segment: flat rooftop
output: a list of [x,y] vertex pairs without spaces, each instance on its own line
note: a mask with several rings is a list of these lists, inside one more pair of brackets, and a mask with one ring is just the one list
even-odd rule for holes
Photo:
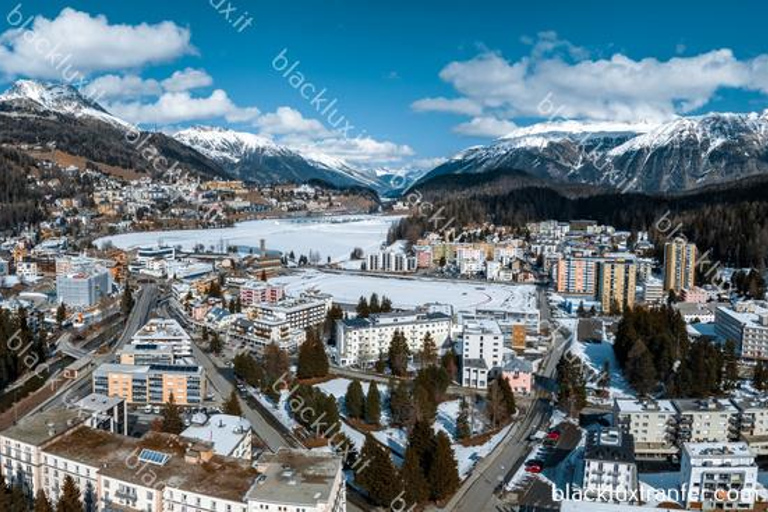
[[132,339],[132,343],[146,343],[157,342],[162,340],[171,341],[185,341],[189,342],[191,338],[176,320],[170,319],[165,319],[155,318],[150,320],[141,328],[136,333]]
[[26,417],[21,420],[15,425],[3,431],[0,435],[13,439],[17,441],[35,446],[39,446],[60,435],[73,426],[85,420],[88,416],[79,409],[72,409],[56,408]]
[[746,442],[718,442],[714,443],[684,443],[684,450],[692,457],[700,457],[705,458],[709,457],[726,459],[733,458],[754,457],[754,455]]
[[115,396],[111,397],[102,394],[92,393],[76,403],[77,407],[90,411],[99,412],[105,412],[110,410],[121,403],[123,399]]
[[666,413],[675,413],[677,412],[674,406],[670,400],[649,400],[627,399],[616,399],[615,402],[616,408],[623,413],[661,412]]
[[729,399],[717,399],[711,398],[709,399],[680,399],[672,401],[676,409],[681,413],[699,412],[703,413],[708,412],[724,412],[735,413],[739,411]]
[[204,425],[199,425],[193,424],[180,433],[181,437],[193,439],[213,443],[214,451],[221,455],[230,455],[252,429],[251,425],[246,419],[231,415],[220,414],[211,416]]
[[269,503],[291,505],[305,505],[309,507],[328,501],[334,488],[337,478],[341,479],[341,459],[327,454],[281,449],[277,453],[261,455],[257,467],[262,474],[247,494],[247,498]]
[[151,464],[151,469],[155,477],[151,487],[158,488],[167,486],[191,492],[198,492],[228,500],[242,501],[259,474],[247,461],[214,455],[210,461],[201,463],[187,462],[185,454],[194,443],[185,441],[173,435],[151,432],[140,439],[133,438],[86,427],[80,427],[45,448],[46,452],[97,468],[101,474],[141,486],[148,485],[143,480],[144,472],[137,472],[134,464],[126,464],[126,460],[132,460],[144,449],[154,450],[171,456],[164,465]]

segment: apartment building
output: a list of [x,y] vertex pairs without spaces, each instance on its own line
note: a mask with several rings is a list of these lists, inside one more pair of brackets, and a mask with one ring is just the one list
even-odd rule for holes
[[274,343],[283,350],[294,353],[306,340],[306,329],[292,328],[290,322],[285,317],[261,317],[256,319],[239,318],[230,324],[227,331],[227,339],[231,344],[244,346],[255,352],[261,353],[267,346]]
[[568,256],[564,258],[559,259],[553,269],[553,276],[556,292],[577,295],[595,296],[597,291],[598,259],[589,257]]
[[291,329],[305,329],[323,324],[332,304],[332,297],[329,295],[316,293],[311,295],[306,293],[296,297],[286,298],[275,303],[268,303],[264,302],[254,305],[247,310],[248,317],[253,320],[260,319],[283,319],[287,321]]
[[[97,304],[111,293],[112,283],[112,277],[110,272],[106,267],[90,262],[67,260],[65,265],[57,260],[56,294],[58,302],[71,307],[88,308]],[[58,267],[62,266],[61,272]]]
[[635,303],[637,270],[634,260],[616,259],[601,261],[599,265],[597,298],[601,301],[602,311],[617,314],[628,308],[632,308]]
[[746,301],[738,303],[732,307],[722,306],[717,308],[715,315],[715,331],[718,336],[726,340],[730,339],[736,342],[740,357],[755,360],[768,360],[768,301]]
[[175,357],[188,357],[192,356],[191,338],[176,320],[172,319],[158,318],[154,318],[149,320],[146,324],[135,333],[131,340],[131,344],[142,345],[162,345],[172,347]]
[[369,254],[367,258],[365,270],[373,272],[408,273],[415,272],[418,266],[418,262],[416,256],[409,256],[403,252],[391,251],[384,251]]
[[263,281],[257,281],[251,280],[242,285],[240,291],[240,299],[243,306],[247,307],[264,302],[275,303],[281,300],[285,297],[285,288],[282,286],[271,285]]
[[735,441],[739,438],[739,411],[733,403],[726,399],[681,399],[672,401],[678,412],[678,429],[677,438],[679,443],[689,442],[694,443]]
[[375,363],[382,353],[387,353],[393,336],[397,330],[404,334],[412,354],[421,351],[424,338],[428,332],[439,349],[451,335],[452,320],[450,316],[440,313],[397,312],[372,315],[368,318],[360,318],[336,320],[337,360],[341,366],[354,365],[366,365]]
[[745,442],[736,442],[732,443],[684,443],[681,463],[682,483],[686,485],[687,495],[686,508],[690,510],[745,510],[753,508],[756,496],[758,467],[754,455]]
[[768,455],[768,400],[764,399],[746,399],[742,400],[732,400],[739,411],[739,418],[740,436],[742,441],[747,442],[751,450],[758,456]]
[[181,405],[198,405],[204,400],[207,394],[207,385],[204,368],[194,365],[162,365],[158,364],[146,365],[104,364],[94,370],[92,377],[92,386],[93,392],[109,396],[118,396],[130,404],[159,404],[168,402],[172,393],[175,403]]
[[697,250],[695,244],[689,243],[681,238],[665,243],[664,254],[664,290],[672,290],[679,294],[684,289],[695,287],[695,273],[697,257]]
[[498,322],[490,319],[477,318],[466,322],[462,326],[462,331],[460,335],[460,348],[462,379],[462,386],[482,389],[487,388],[489,381],[501,367],[503,358],[504,337]]
[[616,428],[609,428],[591,432],[588,436],[584,456],[584,470],[582,487],[586,498],[597,501],[606,501],[616,503],[634,503],[633,495],[638,489],[638,482],[637,469],[634,456],[633,440],[631,435]]
[[117,352],[118,363],[125,365],[136,365],[138,366],[156,364],[171,365],[177,362],[176,352],[173,346],[168,344],[148,343],[138,343],[134,344],[127,344]]
[[652,459],[669,457],[675,455],[679,452],[679,448],[676,444],[676,436],[678,420],[678,413],[672,402],[668,400],[630,399],[615,399],[613,409],[613,424],[632,436],[634,443],[635,456],[640,459]]

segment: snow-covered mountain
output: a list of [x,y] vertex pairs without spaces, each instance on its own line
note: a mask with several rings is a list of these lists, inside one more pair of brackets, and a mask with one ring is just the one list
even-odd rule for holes
[[314,151],[301,151],[277,144],[269,139],[254,134],[213,127],[197,126],[179,131],[172,135],[175,139],[195,149],[221,165],[231,173],[241,178],[263,183],[292,181],[301,182],[316,179],[322,180],[338,186],[364,186],[380,190],[386,185],[372,172],[367,172],[356,169],[340,159]]
[[422,181],[441,175],[478,173],[503,168],[523,170],[535,175],[563,181],[613,186],[626,191],[666,192],[685,190],[768,172],[768,114],[750,114],[712,113],[704,116],[680,118],[661,124],[586,123],[571,121],[544,123],[519,129],[489,145],[473,147],[461,152],[426,175]]
[[46,83],[29,80],[18,80],[7,91],[0,95],[0,102],[6,114],[23,116],[36,115],[59,114],[79,118],[91,119],[107,123],[117,128],[124,129],[132,128],[131,124],[110,114],[97,103],[83,95],[71,85],[54,83]]

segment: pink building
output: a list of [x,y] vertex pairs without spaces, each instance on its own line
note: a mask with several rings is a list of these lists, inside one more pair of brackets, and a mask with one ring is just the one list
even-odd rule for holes
[[433,257],[432,248],[429,246],[415,246],[414,249],[416,255],[418,268],[431,268],[433,261]]
[[274,303],[283,299],[285,295],[284,287],[271,285],[263,281],[249,281],[242,285],[240,292],[240,298],[243,305],[247,307],[256,304],[265,302]]
[[515,358],[508,361],[503,365],[501,374],[502,378],[506,379],[514,393],[523,394],[527,395],[531,393],[534,379],[533,370],[531,363],[523,359]]
[[707,292],[703,289],[699,287],[693,287],[693,288],[681,290],[681,298],[683,302],[692,303],[698,303],[702,304],[707,302],[708,298]]

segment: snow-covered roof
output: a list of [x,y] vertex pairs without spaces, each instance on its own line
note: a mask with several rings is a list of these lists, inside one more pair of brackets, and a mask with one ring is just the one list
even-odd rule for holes
[[216,453],[221,455],[230,456],[237,447],[252,429],[251,425],[246,419],[231,415],[220,414],[211,416],[207,423],[201,425],[197,424],[193,424],[186,429],[181,434],[182,437],[208,442],[212,442]]

